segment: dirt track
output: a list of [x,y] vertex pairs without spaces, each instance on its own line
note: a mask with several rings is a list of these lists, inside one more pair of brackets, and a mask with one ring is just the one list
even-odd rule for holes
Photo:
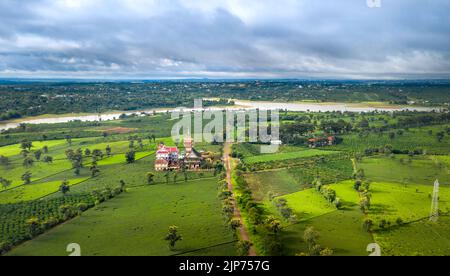
[[[249,236],[242,219],[241,213],[235,199],[234,195],[234,191],[231,179],[231,174],[232,176],[231,170],[232,168],[230,155],[231,151],[231,144],[229,143],[225,143],[224,146],[224,161],[227,173],[227,177],[226,178],[228,186],[228,188],[232,193],[233,198],[234,216],[242,222],[242,226],[239,230],[240,237],[241,239],[246,241],[250,241]],[[249,251],[249,256],[257,256],[254,246],[252,246]]]

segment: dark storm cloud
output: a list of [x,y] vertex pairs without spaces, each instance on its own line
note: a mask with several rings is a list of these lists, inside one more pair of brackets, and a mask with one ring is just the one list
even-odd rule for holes
[[381,0],[382,7],[377,9],[368,8],[365,0],[305,0],[301,1],[287,0],[215,0],[127,0],[42,0],[26,1],[1,0],[0,5],[0,77],[18,76],[53,77],[134,77],[138,78],[193,77],[342,77],[364,78],[415,77],[450,76],[450,2],[443,0]]

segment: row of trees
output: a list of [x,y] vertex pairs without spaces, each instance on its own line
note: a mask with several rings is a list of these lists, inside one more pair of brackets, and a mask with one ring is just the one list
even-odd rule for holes
[[312,184],[316,191],[317,191],[330,203],[334,205],[335,205],[335,207],[339,209],[341,206],[341,202],[340,198],[337,197],[335,190],[331,189],[328,185],[324,185],[321,180],[318,176],[313,182]]

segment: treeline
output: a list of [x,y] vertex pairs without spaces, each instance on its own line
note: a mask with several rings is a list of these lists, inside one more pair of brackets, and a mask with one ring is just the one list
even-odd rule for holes
[[416,116],[399,118],[397,126],[402,128],[409,127],[415,127],[436,124],[442,124],[449,123],[450,121],[450,113],[439,113],[437,114],[418,115]]
[[251,231],[253,235],[257,237],[256,245],[258,249],[263,251],[266,256],[279,256],[283,255],[283,245],[281,241],[281,237],[282,225],[281,221],[273,216],[268,216],[263,206],[255,201],[253,198],[251,189],[245,179],[242,171],[236,170],[234,177],[237,185],[237,189],[240,191],[240,195],[237,197],[237,201],[243,213],[245,211],[249,224],[249,231]]

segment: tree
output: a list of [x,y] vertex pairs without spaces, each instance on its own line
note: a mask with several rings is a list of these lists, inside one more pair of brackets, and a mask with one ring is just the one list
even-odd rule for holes
[[147,184],[149,184],[149,185],[153,183],[154,181],[154,175],[155,177],[154,173],[150,172],[148,172],[147,175]]
[[67,159],[72,160],[73,160],[73,157],[75,154],[74,150],[70,149],[69,149],[65,151],[65,156],[66,154]]
[[235,218],[233,219],[232,219],[229,223],[232,230],[235,231],[242,226],[242,224],[240,220],[240,219]]
[[108,144],[105,150],[106,150],[106,152],[107,156],[111,156],[112,150],[110,146]]
[[93,157],[94,157],[98,158],[103,159],[104,155],[102,151],[98,149],[94,149],[92,152]]
[[42,154],[42,150],[36,150],[34,153],[34,155],[37,161],[40,161]]
[[24,150],[26,150],[30,151],[33,146],[32,142],[27,140],[23,140],[21,143],[20,147]]
[[89,148],[86,148],[84,153],[86,157],[87,156],[90,156],[91,154],[91,152]]
[[98,173],[100,173],[100,171],[96,165],[93,165],[93,167],[92,165],[90,169],[91,173],[92,178],[93,177],[97,176]]
[[436,134],[437,140],[440,144],[443,140],[445,136],[445,132],[441,131],[442,132],[439,132]]
[[59,190],[60,190],[63,195],[65,196],[70,190],[69,182],[66,180],[64,180],[60,186]]
[[370,232],[373,225],[373,221],[370,219],[365,219],[363,224],[363,228],[368,232]]
[[119,184],[120,184],[119,188],[120,188],[123,193],[126,189],[125,186],[126,188],[126,184],[124,180],[120,180]]
[[24,150],[21,150],[20,154],[21,154],[23,158],[26,158],[28,156],[29,152],[27,149],[22,149]]
[[267,229],[271,232],[275,234],[279,233],[281,230],[281,223],[279,220],[272,216],[269,216],[266,221],[265,225]]
[[329,248],[326,248],[321,251],[320,252],[320,256],[332,256],[334,254],[333,250]]
[[313,251],[314,247],[315,246],[317,245],[317,241],[319,237],[319,233],[312,227],[308,227],[304,232],[303,239],[307,245],[310,252]]
[[34,237],[39,234],[41,230],[41,226],[40,222],[38,218],[33,217],[33,218],[28,219],[26,222],[27,226],[28,226],[28,230],[30,237]]
[[44,146],[42,149],[42,151],[44,154],[48,154],[49,151],[48,146]]
[[366,118],[362,118],[360,122],[358,123],[358,127],[364,129],[365,129],[369,128],[370,124],[369,126],[369,122]]
[[0,165],[3,166],[8,166],[10,163],[9,158],[2,155],[0,155]]
[[3,189],[7,189],[12,183],[13,182],[2,177],[0,177],[0,184],[1,184]]
[[34,162],[33,158],[29,157],[26,157],[23,162],[23,166],[27,168],[29,168],[33,166]]
[[368,196],[364,196],[360,201],[360,208],[362,212],[365,212],[370,209],[370,197]]
[[43,159],[43,162],[48,163],[52,163],[53,161],[53,157],[49,156],[45,156]]
[[249,252],[250,249],[252,245],[249,241],[245,240],[241,240],[243,241],[239,241],[237,245],[237,251],[240,257],[241,256],[248,256]]
[[135,151],[133,150],[131,150],[127,152],[126,155],[126,160],[127,164],[131,164],[135,162]]
[[359,191],[362,184],[362,180],[358,179],[355,181],[355,183],[353,187],[356,191]]
[[176,226],[170,226],[168,232],[168,233],[165,238],[166,241],[168,241],[170,249],[173,250],[175,249],[175,246],[177,242],[182,240],[182,234],[181,236],[178,232],[178,227]]
[[70,147],[72,144],[72,139],[70,135],[66,135],[65,140],[66,138],[66,141],[69,145]]

